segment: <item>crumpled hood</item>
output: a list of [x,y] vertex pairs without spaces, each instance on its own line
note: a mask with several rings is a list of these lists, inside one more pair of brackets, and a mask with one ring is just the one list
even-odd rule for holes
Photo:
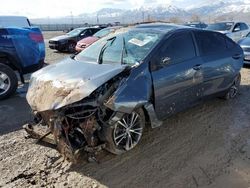
[[32,74],[30,81],[30,84],[27,95],[27,100],[32,109],[36,111],[40,111],[54,110],[73,103],[79,101],[88,96],[99,87],[106,82],[124,70],[126,66],[118,65],[87,63],[79,62],[68,58],[61,62],[56,64],[50,65]]

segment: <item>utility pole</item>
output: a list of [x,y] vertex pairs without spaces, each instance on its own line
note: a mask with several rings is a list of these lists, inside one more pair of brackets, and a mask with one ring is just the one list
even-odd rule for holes
[[99,26],[99,17],[97,13],[97,23]]
[[74,23],[72,11],[70,12],[71,18],[71,25],[73,29],[73,23]]

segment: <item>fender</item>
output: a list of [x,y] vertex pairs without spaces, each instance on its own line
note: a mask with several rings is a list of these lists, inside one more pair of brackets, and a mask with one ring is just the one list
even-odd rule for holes
[[[131,70],[131,74],[127,79],[127,81],[123,82],[120,86],[104,105],[114,111],[119,112],[116,114],[127,113],[133,113],[131,112],[138,108],[143,108],[150,121],[152,128],[158,127],[158,126],[162,125],[162,122],[158,120],[152,103],[153,95],[153,85],[150,71],[149,70],[149,64],[145,62],[140,64],[139,66]],[[119,118],[114,117],[118,120]]]
[[0,63],[6,64],[7,65],[13,69],[13,70],[17,70],[20,74],[22,69],[22,68],[20,63],[17,62],[19,62],[17,58],[12,55],[11,54],[10,52],[0,51]]

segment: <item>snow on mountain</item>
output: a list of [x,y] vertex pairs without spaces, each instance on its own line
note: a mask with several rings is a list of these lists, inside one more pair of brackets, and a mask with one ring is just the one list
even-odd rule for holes
[[202,2],[202,4],[194,5],[187,8],[186,10],[196,14],[204,15],[208,15],[219,16],[224,14],[233,13],[249,13],[250,11],[250,1],[248,0],[228,0],[226,1],[220,0],[218,1],[212,1],[214,2],[206,1]]
[[[74,17],[74,23],[80,23],[84,22],[91,23],[96,23],[97,21],[100,23],[109,23],[113,22],[130,23],[145,21],[149,19],[152,20],[168,20],[171,18],[178,18],[183,21],[190,21],[192,15],[198,15],[202,20],[207,21],[215,20],[219,17],[221,19],[229,19],[231,20],[236,19],[250,22],[250,0],[219,0],[215,1],[207,0],[202,0],[185,7],[186,8],[181,8],[177,7],[175,3],[156,4],[154,1],[139,8],[129,9],[124,9],[104,8],[96,12],[88,14],[85,13]],[[64,22],[67,23],[71,23],[72,19],[69,15],[66,19],[60,18],[50,19],[50,23],[60,23]],[[43,19],[43,23],[46,22],[47,19]],[[194,2],[190,0],[186,2]],[[174,0],[177,2],[179,0]],[[39,22],[42,20],[40,18]]]

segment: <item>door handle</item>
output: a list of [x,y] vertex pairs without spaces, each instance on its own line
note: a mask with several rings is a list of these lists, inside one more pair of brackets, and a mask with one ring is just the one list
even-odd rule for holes
[[231,57],[234,59],[239,59],[243,57],[242,54],[236,54]]
[[194,66],[193,69],[197,71],[201,69],[201,64],[198,64]]

